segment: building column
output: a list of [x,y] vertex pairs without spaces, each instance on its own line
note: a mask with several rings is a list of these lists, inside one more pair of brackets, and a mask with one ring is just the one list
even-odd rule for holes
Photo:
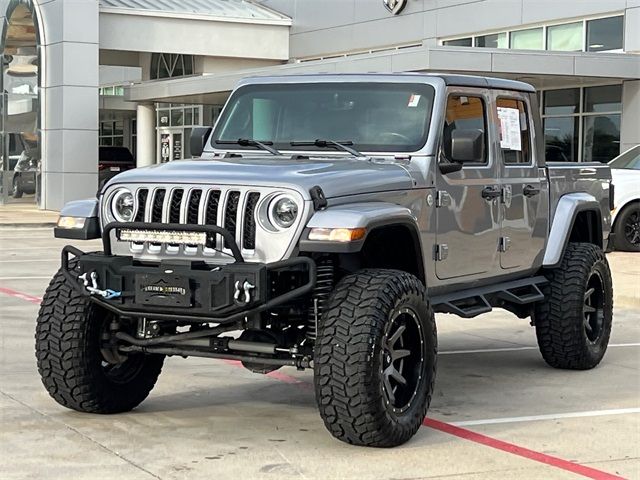
[[137,105],[137,130],[136,135],[137,163],[137,167],[143,167],[155,164],[155,143],[156,139],[155,128],[155,108],[153,104],[146,104],[142,103]]
[[621,126],[620,149],[620,154],[634,146],[640,144],[640,111],[640,80],[623,81],[622,94],[622,115]]
[[99,56],[98,1],[81,1],[52,0],[48,2],[40,2],[39,10],[44,32],[41,70],[44,82],[41,92],[42,118],[42,159],[43,208],[50,210],[59,210],[69,201],[91,197],[95,198],[98,187],[98,111],[99,107],[98,74]]

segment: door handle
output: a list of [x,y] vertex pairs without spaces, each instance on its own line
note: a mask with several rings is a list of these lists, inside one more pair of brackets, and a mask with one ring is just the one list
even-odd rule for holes
[[523,194],[527,197],[531,197],[536,195],[540,193],[540,188],[536,187],[532,185],[526,185],[523,189]]
[[489,187],[485,187],[482,191],[482,197],[486,200],[493,200],[501,196],[501,190],[495,186],[487,186]]

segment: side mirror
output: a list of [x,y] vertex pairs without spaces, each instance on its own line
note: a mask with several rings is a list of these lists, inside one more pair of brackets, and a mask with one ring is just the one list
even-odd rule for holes
[[207,127],[199,126],[192,129],[190,137],[190,150],[192,157],[200,157],[202,154],[207,141],[210,136],[212,131],[212,127]]
[[450,161],[462,163],[480,163],[484,161],[485,146],[484,143],[484,134],[481,130],[475,129],[457,129],[452,132],[451,137],[451,156]]

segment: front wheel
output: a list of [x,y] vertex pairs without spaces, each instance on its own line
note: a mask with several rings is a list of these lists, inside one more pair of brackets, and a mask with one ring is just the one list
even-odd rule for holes
[[580,370],[591,369],[600,363],[607,349],[612,326],[613,306],[612,280],[608,263],[601,248],[595,245],[586,243],[569,243],[563,257],[561,264],[547,275],[549,282],[544,288],[545,300],[536,305],[534,318],[539,348],[544,360],[550,365],[556,368]]
[[345,277],[337,286],[328,301],[320,323],[314,358],[314,379],[317,403],[324,423],[333,436],[347,443],[364,446],[391,447],[405,443],[415,434],[425,418],[433,390],[436,368],[437,340],[435,320],[432,309],[426,299],[424,286],[416,277],[402,271],[370,269]]
[[160,355],[130,354],[125,356],[116,351],[106,348],[102,341],[109,333],[110,325],[117,318],[93,304],[86,296],[80,295],[59,271],[52,280],[44,296],[38,316],[36,330],[36,353],[38,369],[43,383],[50,395],[60,404],[68,408],[83,412],[108,414],[128,411],[136,407],[146,398],[154,386],[162,368],[164,356]]

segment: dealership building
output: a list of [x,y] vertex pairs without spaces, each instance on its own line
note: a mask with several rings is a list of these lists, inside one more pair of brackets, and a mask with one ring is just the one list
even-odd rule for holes
[[[454,72],[516,79],[532,83],[538,91],[547,147],[556,160],[606,161],[640,142],[640,0],[179,0],[0,0],[0,42],[2,74],[0,78],[0,122],[1,186],[0,203],[33,202],[46,209],[58,210],[66,201],[95,195],[98,186],[99,146],[121,146],[130,149],[139,167],[191,157],[188,139],[193,126],[213,124],[232,88],[242,77],[280,74],[391,72]],[[15,200],[15,172],[34,172],[36,192]]]

